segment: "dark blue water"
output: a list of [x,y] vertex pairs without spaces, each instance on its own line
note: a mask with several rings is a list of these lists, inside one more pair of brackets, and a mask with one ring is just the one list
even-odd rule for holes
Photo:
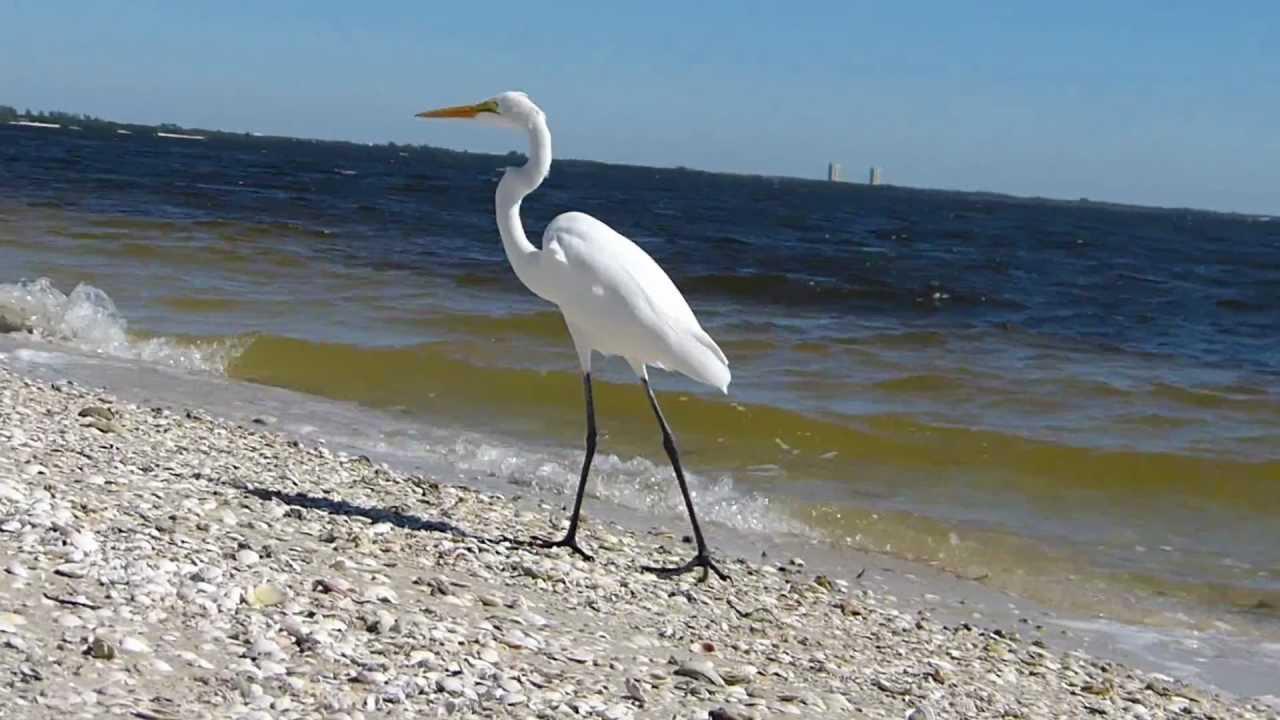
[[[526,224],[536,230],[565,208],[593,213],[644,244],[690,295],[729,303],[767,306],[771,312],[847,313],[947,327],[995,327],[1082,340],[1131,351],[1172,355],[1210,364],[1280,373],[1280,222],[1186,210],[1158,210],[1017,199],[1006,197],[558,161],[547,183],[524,203]],[[276,224],[313,233],[309,252],[372,268],[443,271],[477,283],[512,284],[497,243],[493,242],[492,191],[498,168],[521,160],[432,149],[253,139],[196,142],[0,127],[0,190],[7,198],[87,211]]]

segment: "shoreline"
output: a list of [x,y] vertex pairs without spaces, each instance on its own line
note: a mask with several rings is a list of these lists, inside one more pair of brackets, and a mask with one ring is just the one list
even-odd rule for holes
[[[898,597],[914,568],[879,557],[866,578],[822,574],[813,556],[764,564],[735,557],[751,546],[740,543],[715,548],[733,584],[656,579],[637,570],[640,563],[684,560],[683,531],[642,530],[588,504],[583,539],[598,560],[586,564],[561,551],[532,550],[501,539],[555,533],[565,518],[559,504],[503,489],[462,486],[457,469],[437,464],[416,473],[285,432],[276,417],[230,419],[235,413],[156,401],[158,369],[125,364],[109,392],[47,377],[72,375],[54,364],[36,372],[14,360],[21,343],[0,342],[0,589],[0,665],[13,670],[0,678],[30,718],[144,711],[158,717],[407,716],[445,712],[506,716],[697,717],[722,706],[738,717],[902,717],[917,708],[940,717],[1081,717],[1092,713],[1276,718],[1275,709],[1085,655],[1051,634],[997,627],[997,620],[965,621],[934,592],[993,607],[1001,596],[960,580],[933,579],[916,589],[925,604]],[[289,393],[256,389],[288,413]],[[118,398],[122,384],[152,399]]]

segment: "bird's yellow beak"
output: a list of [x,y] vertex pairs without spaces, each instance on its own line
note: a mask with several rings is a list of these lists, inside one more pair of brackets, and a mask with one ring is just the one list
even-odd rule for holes
[[459,118],[468,119],[473,118],[482,113],[498,113],[499,109],[496,101],[489,100],[481,103],[448,107],[417,113],[415,117],[428,118]]

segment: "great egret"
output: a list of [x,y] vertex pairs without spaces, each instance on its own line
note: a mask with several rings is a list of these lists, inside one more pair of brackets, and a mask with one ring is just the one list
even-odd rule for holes
[[510,91],[476,104],[449,107],[420,113],[418,117],[482,120],[528,132],[530,143],[529,160],[521,167],[507,167],[497,187],[495,202],[497,222],[506,255],[519,280],[535,294],[560,308],[580,360],[586,404],[586,450],[570,523],[565,537],[557,541],[538,540],[543,547],[566,547],[585,559],[592,559],[576,542],[579,516],[597,439],[591,379],[592,352],[624,357],[641,381],[662,433],[664,447],[673,467],[691,521],[697,552],[689,562],[675,567],[647,567],[643,569],[671,577],[700,567],[705,581],[708,569],[724,580],[728,578],[712,561],[697,518],[673,436],[650,385],[646,365],[674,371],[726,392],[731,379],[726,356],[701,326],[681,293],[660,266],[641,248],[593,216],[571,211],[555,217],[544,231],[540,250],[526,236],[519,213],[522,199],[537,188],[548,175],[551,162],[551,138],[544,112],[523,92]]

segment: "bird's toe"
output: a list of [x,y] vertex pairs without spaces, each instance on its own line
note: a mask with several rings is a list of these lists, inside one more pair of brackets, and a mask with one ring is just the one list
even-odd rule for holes
[[702,574],[697,582],[702,583],[708,580],[710,573],[714,573],[719,579],[731,582],[731,578],[718,567],[706,552],[697,555],[685,564],[673,567],[659,566],[642,566],[642,570],[664,578],[670,578],[679,576],[696,569],[702,569]]
[[552,540],[540,537],[532,537],[528,544],[541,549],[551,549],[561,547],[566,548],[583,559],[589,562],[594,560],[593,556],[583,550],[577,543],[575,537],[571,536],[567,536],[559,540]]

